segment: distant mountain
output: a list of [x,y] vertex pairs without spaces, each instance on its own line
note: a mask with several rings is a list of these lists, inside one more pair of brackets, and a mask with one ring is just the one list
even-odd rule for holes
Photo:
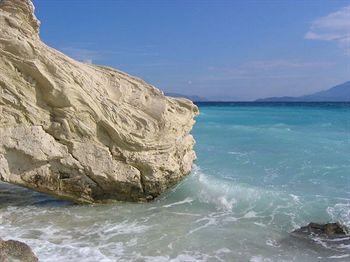
[[256,102],[346,102],[350,101],[350,81],[344,83],[323,91],[317,92],[313,94],[303,96],[295,97],[291,97],[287,96],[283,97],[273,97],[261,99],[256,100]]
[[178,98],[186,98],[194,102],[197,102],[208,101],[208,99],[195,95],[186,95],[177,93],[173,93],[169,92],[170,93],[165,92],[165,95],[168,96]]

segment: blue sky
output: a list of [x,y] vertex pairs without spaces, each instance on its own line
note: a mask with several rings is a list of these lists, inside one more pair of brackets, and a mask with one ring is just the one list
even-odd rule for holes
[[37,16],[42,22],[41,37],[46,43],[76,59],[97,64],[108,65],[137,76],[165,91],[193,95],[198,95],[219,100],[250,100],[263,97],[287,95],[301,95],[325,89],[350,79],[350,1],[315,0],[303,1],[263,1],[187,0],[169,1],[151,0],[145,1],[81,0],[34,0]]

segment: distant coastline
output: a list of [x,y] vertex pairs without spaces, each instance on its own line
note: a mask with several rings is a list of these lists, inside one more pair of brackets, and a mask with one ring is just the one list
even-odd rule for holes
[[268,102],[260,101],[207,101],[193,101],[197,106],[202,107],[225,107],[229,106],[234,107],[304,107],[327,108],[343,108],[350,109],[350,101],[342,102],[292,102],[270,101]]
[[326,90],[307,95],[295,97],[288,96],[276,97],[261,98],[256,100],[251,101],[227,100],[228,101],[222,100],[212,99],[207,97],[203,97],[198,95],[188,95],[177,93],[166,92],[165,95],[172,97],[179,98],[185,98],[190,100],[196,103],[265,103],[269,102],[278,103],[298,103],[302,102],[307,103],[335,103],[333,102],[339,103],[350,102],[350,81],[337,85]]
[[350,81],[346,82],[338,85],[326,90],[307,95],[295,97],[286,96],[282,97],[272,97],[260,99],[255,100],[255,102],[349,102],[350,100]]

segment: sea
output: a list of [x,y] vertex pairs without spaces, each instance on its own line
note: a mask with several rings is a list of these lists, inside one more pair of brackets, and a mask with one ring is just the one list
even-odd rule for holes
[[196,140],[195,148],[197,156],[191,175],[152,203],[121,203],[106,205],[78,205],[4,183],[0,184],[0,238],[20,240],[30,245],[41,261],[252,261],[350,261],[350,245],[333,241],[326,242],[317,237],[301,238],[290,233],[294,230],[311,222],[325,223],[337,221],[350,227],[350,103],[204,103],[198,103],[200,112],[192,132]]

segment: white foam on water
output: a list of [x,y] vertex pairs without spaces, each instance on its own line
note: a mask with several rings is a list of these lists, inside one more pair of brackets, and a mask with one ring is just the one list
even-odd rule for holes
[[[331,217],[333,221],[338,221],[347,228],[350,228],[350,202],[345,204],[343,203],[338,203],[331,207],[328,207],[327,210],[328,213]],[[349,234],[350,234],[350,232],[346,232]]]
[[274,239],[267,239],[266,242],[265,242],[267,246],[276,247],[280,247],[281,245]]
[[[307,209],[303,196],[240,184],[203,173],[199,167],[195,167],[194,173],[169,195],[150,204],[124,204],[88,207],[80,206],[61,207],[49,206],[15,206],[0,209],[0,232],[6,236],[23,241],[31,246],[42,261],[128,261],[132,260],[147,261],[229,261],[232,256],[235,260],[268,261],[276,254],[290,258],[295,254],[290,254],[279,245],[280,232],[286,232],[310,222],[302,217],[302,210]],[[335,213],[346,210],[347,206],[343,204],[333,205],[329,210]],[[310,203],[311,208],[318,201],[325,201],[325,197]],[[214,250],[205,250],[212,247]],[[308,252],[306,249],[299,252]]]
[[[130,221],[127,219],[116,224],[112,224],[108,219],[93,223],[91,223],[99,218],[90,215],[81,219],[76,219],[77,217],[70,214],[75,210],[61,209],[47,209],[33,206],[23,207],[11,207],[1,210],[0,214],[1,220],[0,227],[1,235],[24,242],[31,246],[40,259],[40,261],[115,261],[116,258],[122,258],[125,254],[126,247],[131,247],[137,244],[137,237],[129,238],[133,236],[143,235],[151,226],[142,224],[138,221]],[[79,209],[90,210],[89,207],[79,207]],[[115,241],[122,238],[125,239],[120,242]]]
[[242,152],[230,151],[229,150],[228,154],[240,156],[245,156],[249,154],[244,152],[245,153]]
[[254,222],[254,224],[259,226],[262,227],[266,227],[266,225],[262,223],[256,222]]
[[184,200],[176,202],[170,204],[164,205],[161,207],[168,208],[174,206],[185,204],[192,203],[194,200],[192,198],[188,197],[184,199]]
[[302,203],[300,201],[300,197],[296,195],[292,194],[289,194],[293,199],[296,203]]
[[250,187],[227,180],[223,180],[219,178],[210,176],[206,174],[197,166],[195,166],[193,171],[194,185],[198,187],[197,193],[198,201],[204,203],[215,206],[218,211],[229,213],[237,218],[251,219],[267,217],[271,218],[271,223],[281,215],[288,217],[288,223],[292,225],[290,229],[298,227],[298,224],[295,212],[303,207],[303,204],[299,196],[278,191],[268,190],[264,188]]
[[172,214],[183,216],[199,217],[203,216],[200,214],[191,213],[179,212],[178,212],[169,212]]
[[346,254],[342,255],[338,255],[330,256],[327,258],[336,259],[345,258],[350,257],[350,254]]
[[252,262],[268,262],[272,261],[271,259],[263,257],[264,256],[252,256],[249,261]]
[[187,235],[193,234],[195,232],[217,224],[217,219],[214,217],[207,217],[199,219],[195,222],[198,223],[200,223],[204,221],[205,222],[204,224],[193,229],[188,232]]
[[106,234],[113,233],[114,235],[129,234],[139,234],[143,233],[150,228],[150,226],[142,225],[140,225],[136,222],[129,223],[128,221],[122,221],[124,222],[111,226],[110,224],[106,224],[101,231],[101,229],[98,230],[102,233]]
[[199,189],[198,188],[198,193],[199,201],[206,203],[210,203],[215,205],[218,209],[226,211],[231,211],[233,207],[236,202],[235,198],[230,196],[230,190],[231,192],[230,184],[224,184],[217,180],[211,180],[202,172],[198,166],[194,166],[193,173],[197,180]]
[[257,213],[253,211],[250,211],[248,212],[242,217],[247,218],[253,218],[257,217]]
[[136,256],[134,260],[132,261],[137,261],[158,262],[185,262],[218,261],[226,261],[222,259],[221,260],[221,256],[232,252],[228,249],[223,248],[225,249],[220,249],[214,252],[214,255],[210,255],[196,251],[186,251],[172,258],[171,257],[167,255],[163,256],[144,256],[140,255]]

